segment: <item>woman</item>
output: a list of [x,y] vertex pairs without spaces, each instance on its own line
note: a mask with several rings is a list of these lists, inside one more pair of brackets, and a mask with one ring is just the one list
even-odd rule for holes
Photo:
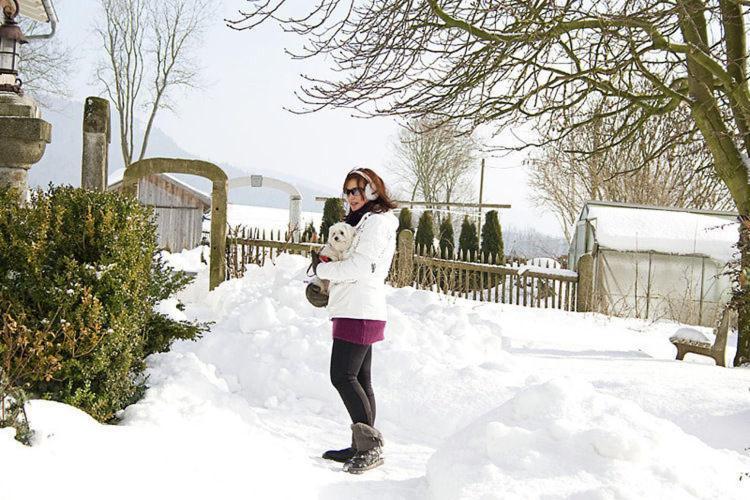
[[356,229],[349,258],[335,262],[319,262],[315,269],[318,277],[330,281],[327,309],[333,325],[333,344],[330,369],[331,381],[339,393],[352,420],[352,446],[341,450],[329,450],[322,457],[344,463],[344,470],[353,473],[360,473],[382,464],[382,435],[374,428],[376,405],[370,377],[373,344],[383,339],[386,320],[386,309],[384,285],[395,250],[398,221],[391,210],[397,207],[389,197],[383,181],[373,170],[364,168],[353,170],[347,174],[343,187],[349,208],[345,221]]

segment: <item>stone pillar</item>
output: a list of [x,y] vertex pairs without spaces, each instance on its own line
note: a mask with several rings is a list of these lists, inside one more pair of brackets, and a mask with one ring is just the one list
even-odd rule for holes
[[294,195],[290,196],[289,221],[289,225],[292,232],[292,241],[299,244],[300,240],[302,219],[301,214],[301,197]]
[[591,312],[593,308],[594,276],[594,259],[591,253],[586,253],[581,256],[578,261],[578,280],[577,287],[576,312]]
[[226,246],[227,224],[227,203],[228,181],[224,179],[222,180],[213,180],[212,185],[211,228],[211,240],[209,290],[212,290],[222,283],[226,277]]
[[406,229],[399,232],[398,236],[397,253],[396,287],[402,287],[411,285],[413,280],[413,266],[414,244],[414,233],[410,230]]
[[0,186],[5,187],[9,186],[16,189],[21,200],[25,200],[28,188],[28,170],[42,158],[47,144],[51,142],[51,125],[42,119],[37,105],[33,100],[27,97],[23,97],[11,92],[0,92]]
[[108,148],[111,141],[110,120],[110,108],[108,100],[96,97],[88,97],[85,102],[83,122],[82,176],[81,181],[81,188],[97,191],[105,191],[107,187],[108,157]]

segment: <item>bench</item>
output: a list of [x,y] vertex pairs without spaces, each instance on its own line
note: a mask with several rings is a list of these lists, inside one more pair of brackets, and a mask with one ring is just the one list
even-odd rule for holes
[[722,311],[718,326],[714,328],[713,332],[715,336],[713,343],[701,332],[692,328],[680,328],[669,340],[677,349],[676,360],[683,360],[686,353],[694,353],[710,357],[714,359],[717,366],[725,367],[725,355],[729,328],[733,314],[733,310],[726,306]]

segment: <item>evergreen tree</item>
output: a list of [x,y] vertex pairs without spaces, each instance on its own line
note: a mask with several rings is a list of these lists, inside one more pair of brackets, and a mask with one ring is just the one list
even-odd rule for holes
[[312,221],[306,226],[306,227],[302,235],[302,241],[309,242],[313,242],[317,241],[317,232]]
[[423,251],[432,252],[435,233],[434,228],[434,224],[431,212],[426,210],[419,218],[415,241],[417,248]]
[[501,226],[499,222],[498,213],[495,209],[486,213],[485,220],[482,230],[482,237],[481,250],[484,255],[485,262],[493,262],[499,264],[504,264],[504,253]]
[[339,198],[328,198],[325,203],[321,225],[319,233],[322,241],[327,241],[329,228],[336,223],[340,222],[344,219],[345,215],[343,204],[343,200]]
[[475,256],[479,249],[479,244],[477,230],[475,223],[469,221],[468,216],[465,216],[463,221],[459,238],[459,247],[462,260],[475,260]]
[[447,216],[440,225],[439,232],[441,258],[446,259],[452,259],[454,255],[454,250],[455,246],[454,239],[454,232],[451,217]]
[[401,209],[399,216],[399,226],[397,232],[407,229],[413,230],[412,213],[409,208],[405,207]]

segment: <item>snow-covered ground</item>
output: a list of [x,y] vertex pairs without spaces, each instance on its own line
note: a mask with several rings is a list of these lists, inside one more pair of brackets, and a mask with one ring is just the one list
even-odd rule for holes
[[[287,230],[289,223],[289,210],[278,208],[253,206],[236,204],[228,204],[227,209],[227,222],[230,227],[234,228],[240,226],[269,231],[280,231],[283,233]],[[311,212],[303,211],[301,214],[303,230],[311,221],[318,232],[322,219],[322,212]],[[203,231],[210,231],[210,219],[203,222]]]
[[[120,426],[100,425],[78,410],[53,402],[31,401],[28,414],[36,434],[33,448],[15,443],[8,428],[0,434],[1,499],[196,499],[551,499],[750,498],[750,463],[750,370],[720,368],[697,356],[678,363],[668,339],[680,325],[474,302],[410,288],[388,289],[389,319],[385,341],[374,347],[373,379],[378,405],[377,425],[386,436],[385,465],[357,477],[342,472],[338,464],[318,458],[324,450],[349,445],[348,415],[328,379],[330,324],[324,312],[306,303],[301,278],[308,262],[301,257],[283,255],[263,268],[252,267],[243,279],[229,281],[208,294],[206,269],[201,270],[195,283],[181,294],[188,316],[216,322],[201,341],[177,343],[172,352],[149,357],[150,388],[142,401],[124,410]],[[194,251],[172,258],[183,265],[198,260]]]

